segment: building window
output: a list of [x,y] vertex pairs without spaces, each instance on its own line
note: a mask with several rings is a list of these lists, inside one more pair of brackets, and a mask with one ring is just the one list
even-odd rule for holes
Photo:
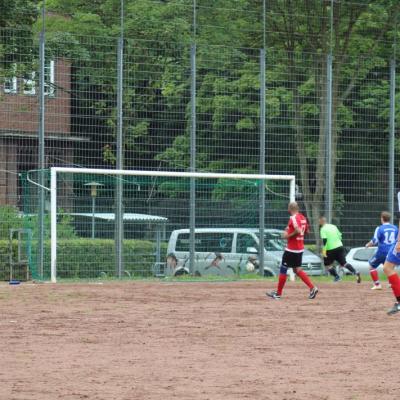
[[[45,63],[45,80],[44,93],[46,96],[53,97],[55,94],[55,60],[51,60]],[[35,81],[36,73],[32,71],[32,73],[26,75],[22,80],[22,90],[23,94],[28,95],[36,95],[37,93],[36,87],[38,83]],[[19,79],[15,76],[13,77],[4,79],[4,93],[14,94],[18,92],[18,83]],[[15,73],[16,68],[15,66],[14,71]]]
[[5,78],[4,83],[4,93],[12,94],[16,94],[17,92],[17,78],[15,77],[11,77],[13,78]]
[[50,60],[49,62],[45,64],[45,86],[44,90],[46,95],[50,96],[54,96],[55,94],[55,64],[54,60]]
[[36,94],[35,79],[35,72],[33,72],[25,78],[23,80],[23,93],[27,95],[34,95]]
[[3,87],[4,93],[11,94],[16,94],[18,89],[17,85],[16,68],[16,64],[11,64],[9,67],[10,74],[6,74],[9,76],[5,78],[4,79],[4,85]]

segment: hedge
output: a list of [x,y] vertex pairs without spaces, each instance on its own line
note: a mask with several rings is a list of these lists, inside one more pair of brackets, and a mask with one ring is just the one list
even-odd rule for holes
[[[113,239],[97,239],[76,238],[65,240],[59,240],[57,247],[57,278],[97,278],[103,276],[115,276],[115,248]],[[153,266],[156,260],[156,251],[154,242],[141,240],[124,240],[123,245],[124,269],[126,276],[149,276],[153,274]],[[9,242],[5,240],[0,240],[0,279],[8,279],[9,269]],[[49,278],[50,272],[50,241],[45,240],[45,277]],[[32,246],[31,267],[32,277],[37,279],[36,258],[36,242],[32,242]],[[161,260],[165,259],[166,245],[164,242],[161,249]],[[16,250],[16,242],[14,246]]]

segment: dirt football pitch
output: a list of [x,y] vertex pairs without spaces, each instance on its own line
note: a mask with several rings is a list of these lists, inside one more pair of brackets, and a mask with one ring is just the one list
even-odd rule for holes
[[0,400],[73,400],[78,399],[103,400],[167,400],[171,399],[222,400],[285,400],[353,400],[400,399],[399,345],[400,329],[400,316],[387,316],[385,311],[393,302],[390,289],[372,293],[368,282],[357,285],[349,282],[320,284],[320,293],[314,301],[307,300],[308,290],[302,283],[289,283],[283,300],[279,301],[265,298],[265,289],[274,289],[275,283],[254,281],[225,283],[160,283],[130,282],[95,284],[22,284],[18,286],[0,285],[1,341]]

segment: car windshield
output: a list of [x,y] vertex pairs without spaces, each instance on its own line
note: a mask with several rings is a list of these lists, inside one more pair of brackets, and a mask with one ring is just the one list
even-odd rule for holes
[[375,253],[376,249],[374,248],[364,248],[357,250],[354,254],[353,259],[359,261],[368,261],[372,256]]
[[281,237],[281,233],[279,232],[265,232],[264,235],[264,242],[265,250],[268,251],[283,251],[285,248],[286,243],[285,242]]

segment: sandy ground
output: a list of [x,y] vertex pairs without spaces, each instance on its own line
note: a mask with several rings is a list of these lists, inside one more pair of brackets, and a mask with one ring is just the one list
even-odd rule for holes
[[385,311],[393,302],[390,291],[371,292],[368,284],[345,283],[320,285],[321,292],[313,302],[307,299],[308,289],[300,283],[290,283],[281,302],[265,298],[265,289],[273,289],[274,283],[256,282],[217,283],[130,283],[40,285],[24,284],[18,286],[0,285],[0,338],[1,348],[0,371],[0,400],[10,400],[141,399],[158,400],[181,399],[223,400],[250,399],[276,400],[309,399],[339,400],[400,399],[400,352],[399,348],[400,316],[387,316]]

